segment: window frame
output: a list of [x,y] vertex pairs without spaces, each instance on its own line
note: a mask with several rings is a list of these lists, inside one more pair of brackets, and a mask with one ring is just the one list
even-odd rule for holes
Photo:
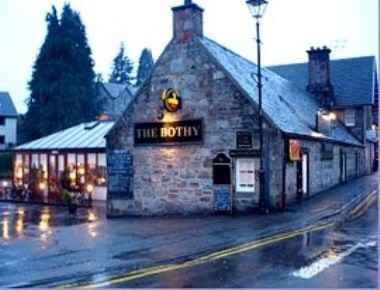
[[356,113],[355,109],[346,109],[344,112],[344,122],[347,127],[352,127],[356,126]]
[[[257,187],[256,180],[256,163],[257,161],[253,158],[238,158],[236,161],[236,182],[235,186],[236,192],[247,193],[252,193],[256,192],[256,185]],[[253,174],[252,184],[244,184],[247,186],[242,186],[243,184],[241,181],[242,174],[242,170],[240,169],[242,164],[242,162],[247,162],[248,160],[251,164],[249,165],[250,169],[244,171],[247,171],[247,174]],[[253,170],[253,173],[250,173],[251,170]]]

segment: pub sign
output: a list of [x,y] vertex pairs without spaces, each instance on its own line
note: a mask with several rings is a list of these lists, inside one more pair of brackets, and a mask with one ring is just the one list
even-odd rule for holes
[[184,144],[188,144],[201,143],[203,140],[203,127],[202,120],[189,120],[187,121],[182,121],[166,123],[136,123],[134,127],[134,136],[135,146],[154,145],[165,145]]

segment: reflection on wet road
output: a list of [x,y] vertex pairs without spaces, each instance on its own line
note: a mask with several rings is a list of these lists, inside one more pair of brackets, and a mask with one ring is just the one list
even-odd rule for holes
[[230,256],[224,259],[195,267],[172,271],[142,279],[138,279],[125,283],[111,284],[110,287],[135,287],[192,288],[205,287],[220,288],[224,287],[235,288],[251,287],[256,288],[371,288],[377,288],[377,267],[378,263],[377,246],[377,205],[373,205],[363,217],[347,224],[339,229],[326,229],[310,233],[266,246],[251,252]]
[[[368,288],[377,286],[377,206],[373,205],[365,215],[337,229],[323,226],[314,231],[294,233],[276,240],[265,240],[260,243],[250,242],[255,233],[261,228],[265,229],[265,224],[254,224],[251,216],[235,218],[227,217],[211,217],[199,219],[150,219],[106,220],[101,209],[87,210],[81,209],[75,217],[69,216],[66,208],[54,208],[0,204],[0,287],[21,286],[52,287],[56,286],[85,284],[91,287],[162,287],[166,288],[195,287],[210,287],[217,288],[228,287],[335,288]],[[268,225],[276,221],[277,216],[268,216]]]

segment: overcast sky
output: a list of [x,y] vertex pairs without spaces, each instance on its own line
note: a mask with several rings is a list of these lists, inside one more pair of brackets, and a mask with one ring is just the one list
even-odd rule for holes
[[[73,8],[79,11],[86,26],[89,40],[96,66],[96,72],[108,78],[113,58],[117,52],[121,41],[125,42],[128,55],[137,63],[141,50],[145,47],[151,48],[156,59],[172,36],[172,16],[171,7],[181,4],[183,0],[38,0],[0,0],[0,33],[1,37],[0,54],[0,91],[10,91],[19,112],[25,112],[26,108],[24,101],[28,96],[27,83],[30,79],[33,64],[46,33],[45,16],[53,4],[61,11],[63,3],[70,2]],[[326,45],[333,49],[332,58],[341,58],[368,55],[378,55],[378,0],[269,0],[269,5],[263,21],[262,39],[264,44],[263,51],[263,64],[267,65],[306,61],[306,50],[311,46],[321,46]],[[254,23],[245,5],[245,0],[194,0],[205,9],[205,34],[215,40],[248,58],[256,60]]]

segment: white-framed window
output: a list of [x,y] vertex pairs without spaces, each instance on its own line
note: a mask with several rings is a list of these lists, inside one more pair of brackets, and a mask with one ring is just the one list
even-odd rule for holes
[[356,123],[355,110],[351,109],[347,109],[344,114],[345,125],[348,127],[352,127],[356,125]]
[[236,166],[236,191],[239,192],[255,192],[255,160],[246,158],[247,159],[237,159]]

